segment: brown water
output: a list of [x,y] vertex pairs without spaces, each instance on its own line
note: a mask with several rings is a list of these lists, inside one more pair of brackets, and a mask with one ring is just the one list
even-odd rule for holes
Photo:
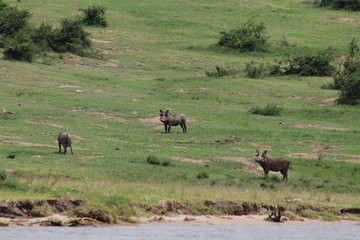
[[68,227],[8,227],[0,228],[0,239],[3,240],[35,240],[50,239],[54,240],[61,239],[69,240],[73,239],[80,240],[106,240],[119,239],[124,240],[128,239],[135,240],[187,240],[192,239],[207,240],[226,239],[224,240],[241,239],[292,240],[292,239],[321,240],[360,240],[360,225],[355,223],[343,224],[345,223],[337,223],[295,224],[287,223],[285,224],[265,224],[217,225],[195,224],[145,224],[134,226],[87,227],[78,227],[74,228]]

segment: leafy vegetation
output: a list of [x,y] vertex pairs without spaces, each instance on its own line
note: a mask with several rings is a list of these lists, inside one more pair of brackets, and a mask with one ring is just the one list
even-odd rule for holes
[[101,6],[91,6],[85,9],[80,9],[84,14],[82,21],[85,25],[89,26],[93,26],[106,27],[108,24],[106,20],[105,14],[106,12],[106,8]]
[[268,104],[264,107],[259,107],[257,106],[250,109],[249,112],[253,114],[258,114],[266,116],[280,116],[281,114],[282,108],[278,107],[277,104]]
[[247,21],[244,25],[238,28],[230,30],[229,32],[220,32],[221,37],[219,41],[219,45],[242,52],[253,51],[266,51],[268,47],[268,42],[269,36],[267,36],[266,29],[263,23],[257,24],[252,20]]
[[335,9],[342,9],[354,11],[359,11],[360,9],[360,1],[358,0],[320,0],[315,2],[321,6],[329,6]]

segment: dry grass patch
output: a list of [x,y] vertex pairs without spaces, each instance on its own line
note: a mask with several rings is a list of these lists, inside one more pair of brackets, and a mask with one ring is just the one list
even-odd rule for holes
[[185,162],[199,164],[203,164],[210,161],[211,160],[205,159],[198,159],[186,157],[178,156],[171,156],[170,158],[174,160]]
[[23,122],[34,124],[46,125],[59,128],[64,128],[64,126],[59,124],[50,123],[44,122],[38,122],[30,120],[26,120]]
[[341,128],[335,127],[323,126],[315,124],[316,125],[312,124],[298,123],[295,123],[294,127],[295,126],[297,128],[316,128],[328,130],[344,131],[348,131],[350,129],[346,128]]

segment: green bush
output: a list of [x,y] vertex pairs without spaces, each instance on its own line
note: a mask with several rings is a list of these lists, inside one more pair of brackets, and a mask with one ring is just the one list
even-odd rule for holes
[[203,171],[199,173],[198,172],[197,177],[198,179],[202,179],[209,178],[209,174],[207,172]]
[[221,32],[221,38],[218,44],[222,46],[236,50],[241,52],[252,51],[266,51],[268,46],[269,46],[268,42],[269,36],[266,35],[266,29],[263,23],[259,24],[255,24],[252,20],[250,20],[242,26],[236,29],[231,30],[228,32]]
[[278,107],[277,108],[277,104],[268,104],[264,107],[260,107],[256,106],[256,107],[250,109],[249,112],[249,113],[262,115],[267,116],[280,116],[281,114],[282,108]]
[[343,70],[334,77],[334,82],[333,87],[340,90],[340,95],[337,101],[341,104],[357,105],[360,104],[360,60],[356,55],[360,52],[360,48],[357,40],[353,39],[350,43],[349,48],[349,56],[347,56],[345,61],[343,64]]
[[148,156],[147,161],[149,164],[158,165],[160,165],[160,162],[157,157],[153,156]]
[[334,59],[333,51],[330,49],[325,50],[327,51],[318,52],[315,54],[311,54],[296,56],[292,58],[287,59],[286,61],[288,65],[285,69],[285,74],[289,75],[312,76],[331,76],[335,69],[331,64]]
[[77,19],[66,19],[62,20],[60,29],[55,29],[54,32],[55,39],[49,43],[52,50],[56,52],[69,52],[80,55],[84,55],[84,50],[91,46],[90,34],[85,31],[83,25],[81,21]]
[[52,50],[52,45],[54,45],[57,38],[56,36],[56,32],[51,25],[43,23],[37,28],[34,28],[31,34],[31,36],[39,51],[47,51]]
[[91,6],[86,9],[80,9],[78,10],[84,12],[84,16],[82,19],[82,21],[85,25],[92,26],[106,27],[108,25],[106,19],[105,15],[106,9],[105,7],[97,6]]
[[207,77],[221,77],[225,76],[234,75],[238,73],[239,72],[238,68],[234,67],[225,66],[225,67],[220,66],[216,66],[215,69],[215,71],[213,72],[206,71],[205,73]]
[[360,9],[360,0],[321,0],[316,3],[323,7],[325,7],[329,6],[335,9],[342,9],[354,11],[359,11]]
[[32,62],[33,59],[36,52],[36,47],[30,36],[29,31],[28,31],[24,29],[19,31],[16,35],[7,42],[4,49],[4,58],[8,60],[14,60]]
[[4,170],[0,170],[0,182],[2,182],[6,180],[7,176],[6,172]]
[[18,32],[19,30],[23,28],[28,24],[28,20],[30,19],[31,15],[27,10],[18,10],[17,8],[8,6],[8,5],[1,0],[0,1],[0,35],[7,36],[11,36]]

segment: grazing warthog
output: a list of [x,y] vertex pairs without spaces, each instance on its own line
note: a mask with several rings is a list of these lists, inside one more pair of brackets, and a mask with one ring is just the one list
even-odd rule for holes
[[288,181],[288,170],[290,166],[290,161],[282,158],[277,158],[269,157],[267,154],[267,150],[261,152],[258,150],[256,150],[256,156],[255,161],[263,168],[265,175],[267,175],[269,171],[273,171],[277,172],[280,171],[283,176],[283,180]]
[[61,132],[59,132],[57,140],[58,140],[59,149],[59,153],[61,153],[61,145],[63,146],[64,150],[64,154],[66,154],[67,148],[68,147],[70,147],[71,153],[72,154],[73,154],[72,147],[71,137],[69,133],[65,131]]
[[169,113],[169,110],[164,111],[160,110],[160,120],[164,125],[166,134],[167,133],[169,133],[171,128],[171,126],[176,126],[180,125],[183,131],[183,133],[185,133],[187,132],[186,123],[186,116],[183,114],[173,114]]

